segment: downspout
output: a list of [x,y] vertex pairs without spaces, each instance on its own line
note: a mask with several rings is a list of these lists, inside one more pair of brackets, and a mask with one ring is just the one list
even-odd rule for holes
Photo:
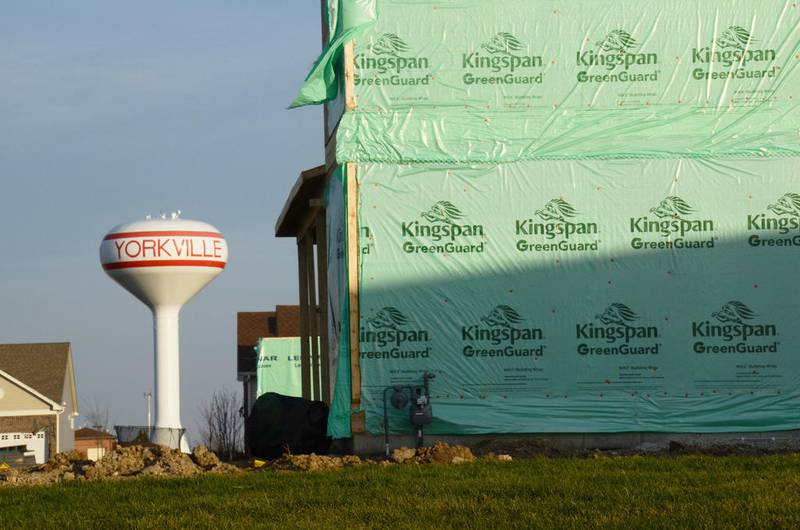
[[[56,448],[55,454],[58,454],[60,451],[60,417],[62,413],[66,410],[62,407],[60,410],[56,409],[56,419],[55,423],[56,431]],[[51,459],[54,455],[51,455]]]

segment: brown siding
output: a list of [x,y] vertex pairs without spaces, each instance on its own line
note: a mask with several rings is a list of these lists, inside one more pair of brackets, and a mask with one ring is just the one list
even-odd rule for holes
[[263,337],[295,337],[300,336],[300,308],[296,305],[278,305],[275,312],[237,312],[237,372],[242,373],[253,373],[256,369],[256,353],[254,348],[258,340]]
[[107,453],[112,452],[115,446],[115,440],[107,438],[99,439],[84,439],[75,439],[75,450],[79,452],[84,458],[88,458],[88,448],[105,448]]
[[300,336],[300,306],[276,306],[278,329],[277,337],[296,337]]

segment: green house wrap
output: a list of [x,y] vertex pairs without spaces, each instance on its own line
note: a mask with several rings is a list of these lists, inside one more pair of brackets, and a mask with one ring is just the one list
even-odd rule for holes
[[[335,127],[337,171],[329,186],[328,238],[333,323],[328,330],[338,359],[331,422],[335,437],[349,437],[350,340],[357,340],[361,398],[368,433],[382,433],[384,388],[420,384],[425,371],[436,374],[431,386],[435,419],[425,432],[444,434],[575,432],[738,432],[800,429],[800,306],[794,286],[800,243],[800,6],[781,0],[679,0],[657,3],[638,0],[413,0],[341,1],[334,5],[339,22],[352,12],[354,23],[334,23],[334,38],[304,90],[317,102],[337,97],[342,84],[341,46],[353,41],[351,104]],[[347,165],[357,168],[357,227],[359,324],[357,336],[348,334],[345,190]],[[411,432],[406,413],[390,410],[393,432]]]

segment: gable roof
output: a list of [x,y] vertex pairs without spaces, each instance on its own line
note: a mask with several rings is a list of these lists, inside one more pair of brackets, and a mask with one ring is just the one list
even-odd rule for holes
[[[72,376],[71,350],[70,343],[35,343],[13,344],[0,344],[0,369],[45,396],[50,400],[59,405],[64,401],[64,384],[68,376]],[[74,385],[70,393],[74,393]]]
[[63,410],[63,407],[59,403],[55,402],[46,396],[38,392],[21,381],[15,378],[7,372],[0,370],[0,378],[5,379],[14,385],[38,399],[45,403],[54,410]]
[[81,439],[95,440],[102,439],[108,439],[113,440],[115,439],[111,434],[91,428],[82,428],[75,431],[74,436],[76,440]]
[[303,221],[304,217],[309,211],[310,200],[316,198],[323,198],[326,179],[326,168],[324,164],[302,172],[298,178],[288,197],[275,226],[275,237],[296,237]]

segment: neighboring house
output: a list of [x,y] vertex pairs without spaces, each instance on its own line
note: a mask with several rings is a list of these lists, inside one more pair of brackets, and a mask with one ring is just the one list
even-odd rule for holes
[[100,460],[107,453],[113,451],[116,444],[116,439],[109,433],[94,429],[88,428],[82,428],[75,431],[75,450],[82,454],[86,459],[95,461]]
[[248,416],[257,397],[256,369],[257,357],[256,347],[260,338],[287,337],[296,337],[300,335],[299,322],[300,307],[296,305],[292,306],[277,305],[275,311],[269,312],[237,312],[237,380],[243,383],[243,406]]
[[257,346],[259,339],[273,337],[295,337],[300,335],[300,307],[296,305],[289,306],[277,305],[275,311],[267,312],[237,312],[237,380],[243,383],[243,399],[242,412],[245,419],[245,447],[249,449],[249,429],[247,420],[257,397]]
[[70,343],[41,343],[37,344],[0,344],[0,449],[20,448],[34,455],[37,463],[46,462],[53,454],[70,450],[74,447],[74,421],[78,414],[77,395]]

